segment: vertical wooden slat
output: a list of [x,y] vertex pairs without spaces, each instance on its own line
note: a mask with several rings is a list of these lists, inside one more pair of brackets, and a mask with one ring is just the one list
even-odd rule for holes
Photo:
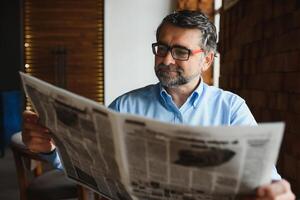
[[[62,86],[71,91],[104,104],[104,93],[103,89],[104,81],[104,32],[103,28],[104,24],[104,0],[46,0],[42,1],[38,0],[24,0],[23,8],[24,14],[24,66],[25,72],[54,84]],[[66,73],[62,77],[58,75],[58,71]]]

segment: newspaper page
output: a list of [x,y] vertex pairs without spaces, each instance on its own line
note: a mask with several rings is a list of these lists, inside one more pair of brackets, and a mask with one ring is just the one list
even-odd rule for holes
[[42,124],[51,130],[60,157],[67,177],[110,199],[190,199],[234,199],[236,195],[253,194],[256,188],[271,181],[272,166],[276,163],[282,139],[284,128],[284,122],[258,124],[258,126],[229,126],[209,127],[191,126],[170,124],[139,116],[117,113],[93,101],[59,88],[26,74],[20,73],[25,93],[30,99],[35,110],[39,116]]
[[121,161],[115,159],[121,158],[117,154],[113,130],[116,124],[113,124],[115,115],[106,108],[95,102],[81,97],[25,74],[21,73],[22,82],[26,94],[29,98],[35,111],[38,113],[41,124],[50,129],[67,177],[75,181],[108,198],[117,200],[126,199],[131,199],[125,189],[123,184],[121,184],[121,179],[122,166]]
[[208,194],[219,195],[218,200],[222,195],[249,194],[254,193],[255,189],[259,186],[270,182],[271,178],[272,167],[276,161],[278,152],[280,146],[283,129],[283,123],[263,124],[257,126],[249,127],[245,126],[227,127],[196,127],[177,125],[164,124],[153,120],[145,119],[138,117],[123,115],[122,128],[118,131],[123,134],[124,149],[128,168],[129,178],[128,183],[131,193],[143,199],[201,199]]

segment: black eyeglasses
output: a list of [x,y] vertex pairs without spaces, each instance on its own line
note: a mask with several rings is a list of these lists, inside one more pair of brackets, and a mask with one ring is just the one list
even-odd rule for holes
[[176,60],[183,61],[187,61],[192,53],[192,55],[193,55],[197,53],[204,52],[204,50],[203,49],[191,50],[187,48],[177,45],[171,46],[171,47],[162,43],[157,42],[152,44],[152,48],[153,54],[160,57],[164,57],[167,56],[167,55],[170,50],[172,57]]

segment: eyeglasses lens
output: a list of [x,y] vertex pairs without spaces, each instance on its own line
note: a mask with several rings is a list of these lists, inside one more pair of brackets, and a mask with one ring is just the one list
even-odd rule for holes
[[175,59],[182,60],[187,60],[189,56],[189,51],[186,49],[178,47],[176,47],[172,49],[172,54]]
[[153,47],[153,51],[156,56],[163,57],[167,56],[169,49],[171,52],[171,54],[173,58],[177,60],[184,61],[189,59],[189,54],[190,54],[189,50],[184,48],[178,47],[170,47],[166,45],[160,44],[154,44]]

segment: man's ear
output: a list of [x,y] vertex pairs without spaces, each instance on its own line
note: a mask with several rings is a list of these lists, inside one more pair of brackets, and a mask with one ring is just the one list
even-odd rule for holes
[[213,63],[214,57],[214,52],[212,51],[209,52],[204,55],[204,61],[202,69],[203,72],[207,70],[208,70],[208,69],[211,65]]

